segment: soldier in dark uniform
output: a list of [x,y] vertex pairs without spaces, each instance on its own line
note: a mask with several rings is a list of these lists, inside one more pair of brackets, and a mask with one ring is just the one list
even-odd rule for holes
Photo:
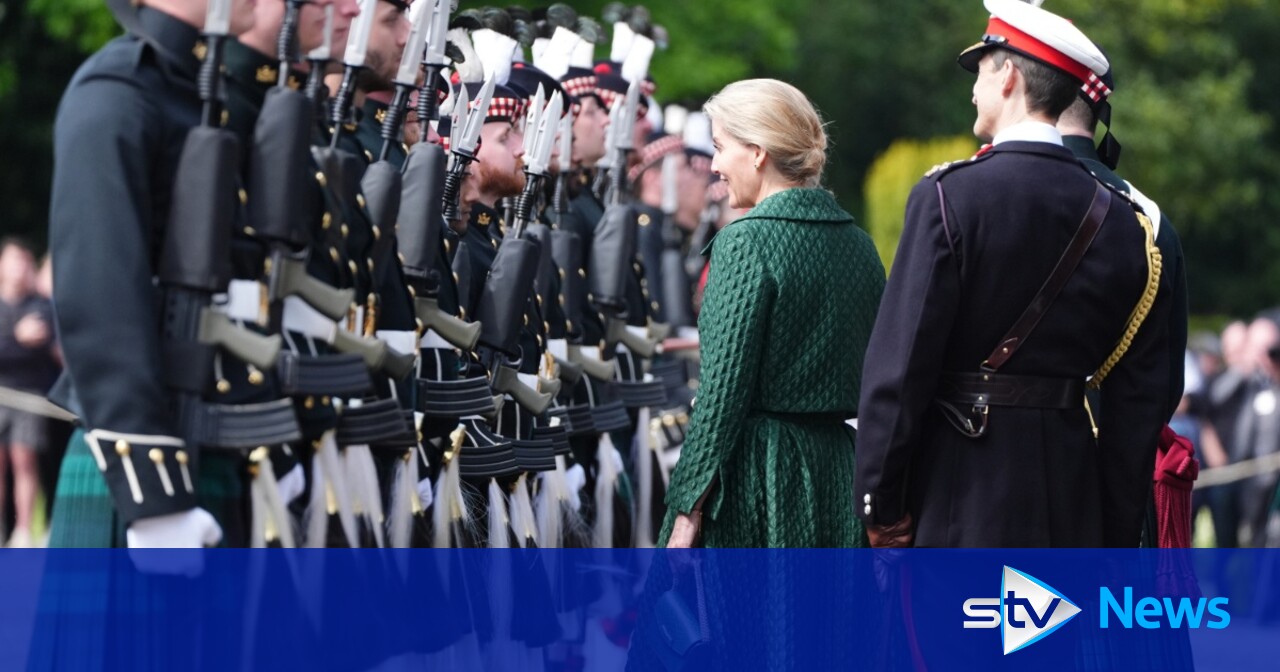
[[[1063,143],[1097,178],[1134,199],[1152,220],[1156,230],[1155,242],[1161,253],[1163,274],[1169,278],[1172,290],[1172,304],[1167,325],[1169,340],[1169,392],[1168,413],[1171,418],[1183,398],[1188,322],[1188,298],[1183,254],[1178,234],[1157,204],[1115,173],[1120,147],[1110,128],[1111,110],[1110,97],[1115,90],[1114,73],[1110,70],[1096,82],[1086,83],[1078,93],[1077,98],[1058,120],[1057,127],[1063,136]],[[1155,509],[1152,501],[1143,530],[1143,546],[1154,546],[1156,530]],[[1095,148],[1094,138],[1099,122],[1106,124],[1107,129],[1101,144]]]
[[[898,254],[866,356],[860,411],[855,493],[874,546],[1137,546],[1149,491],[1156,439],[1168,415],[1169,342],[1165,327],[1172,297],[1157,256],[1148,253],[1150,228],[1128,200],[1095,179],[1062,144],[1054,122],[1073,101],[1080,86],[1108,70],[1106,58],[1070,22],[1017,0],[986,0],[992,17],[983,41],[960,56],[961,65],[977,73],[975,135],[995,145],[976,158],[931,172],[911,193]],[[1100,385],[1102,407],[1093,419],[1084,401],[1085,380]],[[1056,297],[1037,292],[1051,275],[1062,284]],[[1083,254],[1068,242],[1097,230]],[[1053,274],[1063,258],[1079,262],[1073,273]]]
[[[169,0],[144,5],[121,16],[130,34],[112,41],[80,68],[63,97],[55,127],[55,169],[50,221],[51,247],[56,266],[54,305],[67,368],[50,398],[80,415],[82,427],[72,438],[59,481],[58,505],[52,525],[51,546],[123,546],[142,546],[199,546],[217,543],[223,532],[205,507],[215,507],[239,537],[246,526],[240,501],[245,476],[239,455],[205,454],[194,489],[175,476],[194,466],[193,447],[182,444],[167,384],[178,362],[162,358],[161,313],[154,283],[176,169],[187,132],[198,124],[202,107],[195,82],[205,50],[201,34],[206,2]],[[271,398],[271,389],[250,383],[251,373],[242,362],[222,357],[215,401],[243,403]],[[238,34],[253,26],[253,5],[237,0],[232,11],[231,33]],[[211,498],[231,496],[217,505]]]

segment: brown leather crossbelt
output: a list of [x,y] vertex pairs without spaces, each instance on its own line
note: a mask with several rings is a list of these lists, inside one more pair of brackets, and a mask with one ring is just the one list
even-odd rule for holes
[[[977,373],[942,373],[935,402],[951,425],[968,438],[979,438],[986,433],[991,406],[1063,409],[1077,408],[1084,401],[1084,380],[1003,374],[997,372],[1025,342],[1067,283],[1101,228],[1112,201],[1111,193],[1101,182],[1097,182],[1093,199],[1076,232],[1049,276],[1014,325],[998,343],[993,351],[981,364]],[[946,222],[946,209],[944,201],[942,207],[944,229],[948,229]],[[939,198],[944,198],[939,182]]]

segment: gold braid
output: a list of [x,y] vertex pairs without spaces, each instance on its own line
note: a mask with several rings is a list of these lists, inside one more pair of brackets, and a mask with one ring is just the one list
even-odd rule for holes
[[1130,315],[1125,332],[1112,353],[1088,382],[1088,387],[1096,391],[1106,377],[1127,351],[1137,333],[1153,306],[1158,292],[1162,266],[1162,256],[1154,241],[1154,230],[1150,218],[1144,213],[1137,211],[1137,218],[1144,231],[1145,237],[1148,274],[1146,285],[1142,296]]

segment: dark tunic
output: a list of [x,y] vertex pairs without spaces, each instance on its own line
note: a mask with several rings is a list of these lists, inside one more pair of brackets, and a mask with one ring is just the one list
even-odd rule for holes
[[[1145,325],[1101,388],[1098,440],[1094,439],[1084,404],[1070,410],[992,406],[986,436],[969,440],[947,423],[933,404],[937,382],[942,372],[974,372],[1028,305],[1074,235],[1095,192],[1096,181],[1066,148],[1048,143],[1008,141],[976,159],[951,166],[921,180],[909,198],[902,238],[866,357],[858,439],[857,503],[860,514],[871,524],[895,523],[909,512],[916,522],[916,545],[1019,547],[1054,546],[1137,546],[1148,495],[1157,434],[1168,416],[1169,340],[1165,327],[1172,301],[1167,277]],[[1117,196],[1087,254],[1026,343],[1000,372],[1084,380],[1111,354],[1144,287],[1147,275],[1144,234],[1130,204]],[[948,243],[937,184],[945,190]]]

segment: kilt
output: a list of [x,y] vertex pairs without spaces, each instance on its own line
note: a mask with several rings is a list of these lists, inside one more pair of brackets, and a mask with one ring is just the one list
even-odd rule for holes
[[[122,548],[126,546],[125,531],[116,514],[110,493],[85,439],[85,432],[78,428],[70,439],[59,477],[55,498],[54,515],[50,525],[49,548]],[[198,476],[198,504],[213,515],[223,529],[222,547],[242,547],[247,545],[250,513],[246,466],[246,459],[238,453],[226,451],[214,452],[208,451],[201,456]]]

